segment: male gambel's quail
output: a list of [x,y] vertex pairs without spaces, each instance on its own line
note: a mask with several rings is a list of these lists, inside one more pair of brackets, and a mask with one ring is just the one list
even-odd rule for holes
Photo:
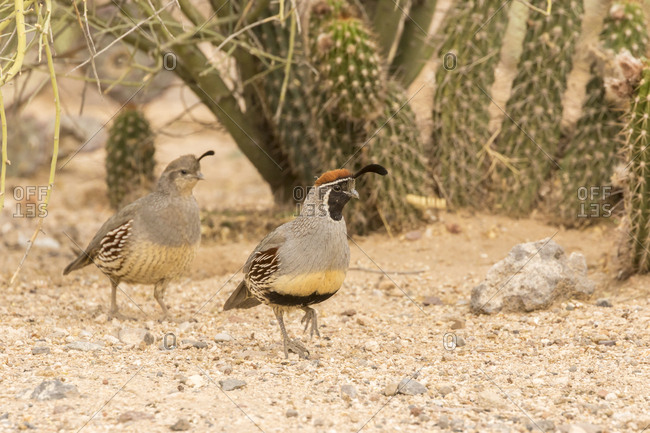
[[243,280],[225,303],[224,310],[250,308],[263,303],[272,307],[278,321],[283,338],[285,358],[290,350],[305,359],[310,353],[298,340],[289,340],[283,320],[284,308],[298,307],[304,310],[305,314],[301,321],[307,330],[311,322],[310,336],[319,335],[316,311],[308,305],[322,302],[336,293],[342,284],[349,266],[350,256],[345,222],[342,215],[343,208],[350,198],[359,198],[355,185],[355,179],[368,172],[386,175],[388,170],[377,164],[370,164],[355,174],[346,169],[328,171],[316,180],[314,188],[309,192],[304,202],[299,217],[277,228],[264,238],[249,257],[243,269],[245,275]]
[[200,161],[204,156],[214,155],[214,151],[209,151],[197,158],[193,155],[184,155],[171,162],[163,172],[154,191],[126,206],[104,223],[84,251],[62,271],[64,275],[93,263],[110,279],[112,285],[110,317],[126,318],[117,309],[116,294],[118,283],[155,284],[154,296],[162,308],[164,318],[168,315],[168,310],[163,298],[169,281],[180,276],[188,269],[197,252],[200,241],[200,226],[199,207],[192,193],[194,186],[204,177],[200,170]]

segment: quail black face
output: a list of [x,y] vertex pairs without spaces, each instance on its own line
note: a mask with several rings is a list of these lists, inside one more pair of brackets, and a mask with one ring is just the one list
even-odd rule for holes
[[358,199],[359,195],[355,188],[355,182],[354,178],[343,178],[333,183],[327,190],[327,207],[330,218],[336,221],[342,220],[342,210],[352,197]]

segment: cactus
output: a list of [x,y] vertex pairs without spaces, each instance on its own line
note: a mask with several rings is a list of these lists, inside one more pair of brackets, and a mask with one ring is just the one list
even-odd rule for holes
[[381,113],[380,103],[386,90],[386,81],[385,67],[374,38],[367,26],[362,20],[351,15],[350,9],[335,2],[328,3],[323,2],[312,9],[313,19],[310,28],[310,59],[320,75],[317,79],[318,93],[325,99],[321,102],[327,111],[336,113],[337,117],[345,117],[351,120],[372,120]]
[[646,62],[645,66],[641,73],[641,80],[633,98],[627,120],[625,131],[626,142],[625,149],[627,153],[629,174],[625,196],[625,205],[629,228],[629,236],[627,240],[630,250],[632,271],[643,273],[650,271],[650,208],[650,139],[650,64]]
[[604,28],[601,35],[605,47],[610,49],[617,53],[624,49],[629,50],[631,54],[637,57],[643,55],[645,52],[648,41],[648,30],[645,23],[645,19],[641,2],[633,0],[623,0],[625,1],[615,3],[610,9],[609,13],[604,22]]
[[[583,106],[583,113],[576,125],[574,135],[568,137],[565,154],[560,162],[561,170],[557,171],[548,202],[548,208],[552,209],[558,221],[568,226],[586,225],[608,215],[620,196],[610,183],[618,159],[619,145],[618,137],[622,128],[620,120],[623,109],[606,95],[603,76],[609,74],[610,64],[601,66],[598,59],[592,63],[592,77],[586,88],[587,97]],[[648,41],[648,35],[641,5],[633,1],[616,2],[610,9],[600,36],[601,43],[611,63],[611,52],[617,53],[627,49],[635,58],[644,54]]]
[[580,29],[582,3],[574,0],[553,1],[552,13],[548,16],[539,14],[529,17],[518,74],[513,83],[513,89],[505,109],[509,116],[504,121],[496,145],[496,151],[509,160],[511,166],[504,164],[498,166],[492,178],[494,190],[492,200],[496,209],[501,209],[512,215],[526,215],[537,202],[540,188],[558,164],[555,160],[560,138],[560,124],[562,117],[562,98],[566,89],[566,78],[572,66],[572,58]]
[[491,134],[488,129],[490,100],[481,89],[488,93],[494,79],[494,69],[499,59],[499,49],[507,18],[507,11],[502,10],[496,13],[501,5],[488,0],[477,0],[468,3],[455,2],[448,13],[442,32],[448,36],[440,50],[439,57],[443,63],[436,75],[437,84],[434,98],[433,119],[433,141],[435,145],[434,158],[439,164],[435,170],[438,192],[454,205],[463,206],[480,206],[486,195],[484,185],[488,169],[486,159],[481,157],[482,149],[489,141]]
[[389,176],[368,178],[359,181],[364,183],[362,189],[370,194],[358,203],[353,203],[347,219],[350,229],[356,233],[364,233],[385,226],[389,230],[403,230],[414,224],[420,218],[419,211],[406,202],[407,194],[430,196],[432,191],[432,180],[427,170],[428,163],[424,155],[431,154],[425,148],[425,144],[420,137],[413,110],[406,102],[408,97],[398,84],[392,82],[388,84],[388,91],[381,103],[384,108],[381,116],[364,126],[366,141],[357,143],[357,156],[350,162],[359,167],[372,162],[381,164],[388,168]]
[[154,175],[154,154],[155,150],[153,136],[149,123],[142,112],[134,108],[126,107],[116,118],[110,131],[106,146],[106,166],[108,195],[111,206],[116,209],[145,194],[150,190],[155,180]]

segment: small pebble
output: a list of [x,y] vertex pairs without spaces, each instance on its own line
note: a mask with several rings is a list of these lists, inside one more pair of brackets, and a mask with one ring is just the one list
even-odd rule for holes
[[293,409],[288,409],[285,414],[287,418],[296,417],[298,416],[298,414],[297,410]]
[[50,352],[50,348],[45,346],[37,346],[32,348],[32,354],[34,355],[45,354],[49,354]]
[[153,334],[147,330],[142,328],[135,328],[127,327],[120,330],[118,334],[119,339],[123,344],[138,346],[143,342],[147,345],[151,345],[155,341]]
[[442,301],[439,297],[435,296],[425,296],[422,302],[424,306],[437,305],[443,305]]
[[438,421],[438,427],[440,427],[442,429],[447,429],[449,426],[449,419],[447,415],[445,414],[441,414]]
[[439,393],[444,397],[449,394],[453,392],[453,389],[451,385],[447,384],[439,384],[437,388]]
[[341,315],[350,317],[355,315],[357,313],[356,310],[352,309],[347,309],[341,313]]
[[227,391],[235,390],[236,389],[243,388],[246,384],[246,382],[242,380],[229,378],[224,380],[219,381],[220,387],[221,385],[222,390]]
[[596,306],[600,307],[611,308],[613,307],[612,303],[607,299],[603,298],[596,300]]
[[575,309],[575,305],[574,304],[569,302],[568,304],[567,302],[566,309],[567,311],[571,311]]
[[461,336],[457,336],[456,339],[456,347],[461,347],[466,345],[465,341]]
[[384,391],[384,395],[388,396],[392,396],[396,394],[398,389],[399,383],[395,382],[391,382],[386,385]]
[[406,395],[415,395],[424,394],[427,392],[427,388],[425,386],[413,379],[406,378],[399,382],[398,389],[398,393]]
[[191,427],[190,423],[185,419],[181,418],[173,425],[169,427],[173,431],[186,431],[190,429]]
[[422,408],[414,405],[409,405],[409,408],[408,406],[411,415],[417,417],[422,414],[423,410]]
[[181,340],[181,345],[185,348],[192,348],[203,349],[208,347],[208,345],[206,342],[189,339],[185,339]]
[[226,333],[219,333],[214,336],[214,341],[218,343],[222,342],[231,341],[233,340],[233,337]]
[[570,373],[571,372],[576,372],[577,370],[577,366],[573,365],[569,368]]
[[357,391],[355,387],[350,384],[346,384],[341,386],[341,395],[342,399],[348,401],[357,397]]
[[617,343],[613,340],[600,340],[596,343],[599,345],[608,346],[615,346],[616,344]]
[[81,341],[75,341],[68,344],[64,347],[68,350],[73,350],[86,352],[91,351],[97,351],[102,349],[103,345],[98,344],[89,342]]
[[465,321],[461,319],[453,319],[453,321],[450,327],[451,327],[452,330],[463,329],[465,326]]
[[409,241],[414,241],[419,240],[422,236],[422,232],[419,230],[415,230],[413,231],[407,232],[404,236],[405,239]]

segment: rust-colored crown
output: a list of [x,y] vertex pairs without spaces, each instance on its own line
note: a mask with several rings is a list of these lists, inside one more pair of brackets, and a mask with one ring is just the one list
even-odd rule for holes
[[346,169],[337,169],[326,172],[319,177],[315,182],[315,186],[318,186],[335,181],[336,180],[344,178],[353,177],[353,173]]

